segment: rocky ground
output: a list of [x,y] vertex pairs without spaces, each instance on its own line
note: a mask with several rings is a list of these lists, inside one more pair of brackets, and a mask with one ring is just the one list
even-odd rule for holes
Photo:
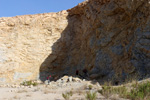
[[[29,85],[31,86],[15,85],[8,85],[10,84],[1,85],[0,90],[0,100],[65,100],[63,96],[62,97],[63,92],[65,94],[68,92],[72,92],[72,96],[70,96],[69,100],[86,100],[86,94],[88,91],[92,92],[98,91],[96,90],[101,90],[102,88],[98,82],[84,80],[78,79],[80,78],[72,77],[65,76],[55,82],[53,80],[48,86],[47,82],[43,83],[42,83],[39,81],[37,81],[38,85],[37,86]],[[112,100],[112,98],[118,98],[114,100],[124,100],[117,97],[118,96],[114,97],[113,95],[113,97],[109,99],[107,97],[107,99],[99,93],[97,92],[97,99],[95,100]]]

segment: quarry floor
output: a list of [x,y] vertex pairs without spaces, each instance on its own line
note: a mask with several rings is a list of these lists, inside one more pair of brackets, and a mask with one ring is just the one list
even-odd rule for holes
[[[71,83],[71,85],[59,87],[58,86],[56,87],[49,85],[40,85],[33,87],[21,87],[17,88],[7,87],[1,87],[0,90],[0,100],[66,100],[62,97],[62,93],[66,93],[67,91],[70,92],[68,91],[73,91],[73,96],[68,100],[86,100],[85,96],[86,92],[86,90],[84,90],[85,86],[85,84],[77,83]],[[97,100],[105,100],[107,99],[103,99],[105,98],[99,94],[97,98]]]
[[[14,85],[10,85],[4,84],[6,85],[0,85],[0,100],[66,100],[63,98],[62,94],[66,94],[66,93],[71,91],[73,95],[68,99],[65,99],[68,100],[87,100],[86,97],[86,95],[88,91],[93,92],[97,91],[101,89],[102,89],[101,85],[97,82],[90,81],[84,80],[82,80],[78,78],[71,79],[72,80],[68,82],[64,80],[68,79],[66,80],[70,79],[69,78],[65,76],[62,79],[55,82],[53,80],[49,85],[46,83],[39,84],[36,86],[30,86]],[[99,93],[97,92],[97,99],[95,100],[126,100],[128,99],[123,99],[116,97],[118,96],[108,99],[107,97],[107,99]],[[89,88],[92,87],[91,89]]]

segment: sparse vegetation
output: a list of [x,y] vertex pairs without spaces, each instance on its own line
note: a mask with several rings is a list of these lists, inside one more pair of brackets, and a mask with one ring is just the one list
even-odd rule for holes
[[129,94],[130,98],[136,100],[140,99],[138,100],[144,99],[148,97],[150,97],[150,82],[145,82],[147,83],[137,84],[132,85],[133,87],[133,88]]
[[30,85],[37,86],[38,84],[39,83],[29,80],[31,81],[25,81],[20,84],[26,86],[32,86]]
[[110,95],[114,94],[118,94],[122,97],[127,94],[127,88],[123,86],[117,87],[108,86],[104,85],[102,88],[104,89],[97,91],[106,97],[107,99]]
[[94,92],[88,91],[86,94],[86,99],[89,100],[96,100],[97,96],[96,92]]
[[113,94],[118,94],[120,97],[129,99],[134,100],[147,100],[149,99],[146,99],[150,97],[150,82],[145,82],[147,83],[135,83],[130,86],[131,87],[119,86],[117,87],[109,86],[104,85],[102,88],[104,89],[97,91],[100,93],[106,97],[106,98]]
[[87,87],[91,90],[93,87],[94,86],[90,85]]
[[71,90],[70,92],[62,93],[62,97],[66,100],[69,100],[70,98],[73,94],[73,92]]
[[139,77],[138,73],[135,74],[131,76],[127,76],[127,78],[123,81],[126,83],[133,83],[138,81],[140,76]]

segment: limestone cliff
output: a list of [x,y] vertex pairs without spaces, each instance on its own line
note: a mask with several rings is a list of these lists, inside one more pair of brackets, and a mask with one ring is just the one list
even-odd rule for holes
[[66,74],[70,75],[74,75],[77,69],[82,72],[83,69],[87,69],[90,79],[97,79],[98,81],[109,80],[113,80],[117,82],[123,81],[129,77],[136,77],[140,79],[144,78],[149,77],[150,73],[150,14],[149,16],[150,9],[150,5],[148,0],[88,0],[84,2],[71,9],[57,13],[53,13],[34,15],[19,16],[10,18],[0,18],[0,66],[1,69],[0,74],[0,82],[12,82],[21,81],[25,79],[34,79],[39,78],[43,81],[49,73],[56,76]]
[[63,31],[64,30],[68,23],[67,18],[66,20],[67,12],[65,11],[61,11],[63,12],[55,13],[39,14],[35,15],[31,15],[19,16],[7,18],[0,18],[0,69],[0,82],[19,82],[24,80],[37,79],[39,76],[39,69],[42,62],[44,62],[45,58],[52,52],[52,50],[51,46],[60,38],[62,30]]

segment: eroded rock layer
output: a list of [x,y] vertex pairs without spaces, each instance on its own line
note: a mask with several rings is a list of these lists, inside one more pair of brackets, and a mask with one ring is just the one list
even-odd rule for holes
[[0,82],[10,82],[21,81],[25,79],[34,79],[39,78],[43,81],[49,73],[55,76],[60,76],[66,74],[70,75],[74,75],[77,69],[81,75],[83,74],[82,70],[86,69],[88,73],[90,79],[96,79],[99,81],[108,80],[112,80],[116,82],[120,82],[130,77],[132,77],[140,79],[144,78],[149,77],[150,73],[150,18],[149,14],[150,10],[150,5],[149,0],[88,0],[71,9],[57,13],[52,13],[36,15],[22,16],[15,17],[11,18],[1,18],[0,21],[0,65],[1,69],[0,76]]
[[66,18],[68,12],[64,11],[63,12],[55,13],[40,14],[36,15],[31,15],[19,16],[7,18],[0,18],[0,70],[0,82],[19,82],[25,80],[37,79],[39,76],[39,69],[41,65],[42,61],[43,63],[45,59],[52,51],[52,50],[51,46],[61,37],[61,33],[65,28],[68,24],[68,22]]

